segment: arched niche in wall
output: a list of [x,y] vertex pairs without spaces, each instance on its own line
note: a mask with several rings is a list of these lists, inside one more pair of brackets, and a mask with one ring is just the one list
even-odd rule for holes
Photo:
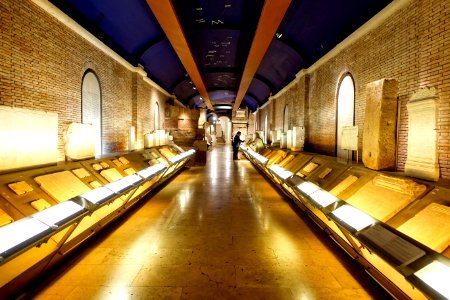
[[82,91],[81,95],[82,99],[82,123],[87,124],[93,124],[95,129],[95,155],[102,155],[102,112],[101,89],[99,80],[95,73],[91,70],[87,70],[84,74],[82,80]]
[[348,152],[347,150],[341,150],[342,140],[342,130],[344,126],[354,126],[354,113],[355,93],[354,82],[352,77],[350,73],[346,73],[342,78],[339,84],[337,96],[337,125],[336,140],[337,156],[343,158],[347,158]]
[[155,102],[153,114],[154,116],[154,130],[160,129],[160,113],[159,106],[158,102]]
[[283,132],[287,132],[289,128],[289,106],[287,105],[286,104],[284,109],[283,116]]

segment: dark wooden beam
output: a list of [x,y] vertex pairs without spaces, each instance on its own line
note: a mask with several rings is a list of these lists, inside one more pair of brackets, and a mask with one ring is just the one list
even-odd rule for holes
[[249,53],[244,69],[240,84],[234,105],[232,110],[237,110],[239,107],[264,56],[281,22],[292,0],[266,0],[264,5],[262,11]]
[[183,65],[206,105],[210,110],[214,110],[213,106],[210,100],[204,83],[189,47],[185,36],[172,4],[170,0],[146,0],[149,6],[178,56]]

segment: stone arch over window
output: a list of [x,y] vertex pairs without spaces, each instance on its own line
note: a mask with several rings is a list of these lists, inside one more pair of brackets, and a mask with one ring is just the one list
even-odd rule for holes
[[337,123],[336,130],[337,128],[336,137],[336,152],[338,157],[347,158],[347,150],[341,150],[342,138],[342,128],[345,126],[354,126],[354,118],[355,112],[354,108],[355,104],[355,86],[353,78],[350,73],[347,73],[342,76],[339,83],[337,95]]
[[158,102],[155,102],[153,114],[154,116],[154,130],[160,129],[160,111]]
[[287,105],[285,105],[283,115],[283,132],[287,132],[289,128],[289,106]]
[[102,155],[102,101],[101,88],[99,80],[96,74],[89,68],[84,74],[82,80],[81,106],[82,112],[82,123],[87,124],[93,124],[95,129],[95,155]]

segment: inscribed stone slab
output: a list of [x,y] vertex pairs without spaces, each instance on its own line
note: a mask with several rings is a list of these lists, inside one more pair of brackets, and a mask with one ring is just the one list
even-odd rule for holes
[[17,195],[21,195],[26,193],[29,192],[33,191],[33,188],[24,181],[19,181],[21,182],[17,182],[9,184],[8,183],[8,187],[14,191]]
[[438,151],[437,146],[437,120],[438,110],[436,101],[437,99],[435,88],[423,89],[413,95],[407,105],[408,113],[408,145],[407,158],[405,166],[405,173],[409,176],[435,181],[439,179]]
[[70,171],[63,171],[55,173],[39,176],[34,179],[40,186],[42,190],[43,190],[58,202],[62,202],[87,192],[90,191],[89,187],[87,186]]
[[390,169],[395,167],[396,138],[397,105],[398,83],[395,79],[383,79],[367,84],[366,93],[366,100],[365,117],[363,135],[363,152],[362,159],[365,166],[375,170]]
[[80,168],[76,169],[72,170],[72,171],[77,177],[81,179],[82,178],[84,178],[90,176],[90,173],[83,168]]
[[108,180],[108,182],[113,182],[123,178],[123,177],[118,170],[114,168],[110,168],[102,171],[100,173],[104,178]]
[[8,224],[14,221],[12,218],[1,209],[0,210],[0,227]]
[[42,199],[37,199],[39,200],[32,201],[30,204],[35,210],[40,211],[44,210],[45,209],[50,207],[51,206],[46,200]]
[[65,137],[65,151],[66,155],[69,160],[78,160],[90,158],[95,156],[95,141],[96,129],[94,125],[88,124],[74,123],[70,124]]
[[409,179],[398,178],[382,175],[377,175],[376,177],[367,183],[346,201],[351,204],[384,223],[414,200],[426,190],[426,186],[415,182]]
[[396,229],[440,253],[444,251],[450,244],[450,207],[435,203],[431,203],[424,209]]

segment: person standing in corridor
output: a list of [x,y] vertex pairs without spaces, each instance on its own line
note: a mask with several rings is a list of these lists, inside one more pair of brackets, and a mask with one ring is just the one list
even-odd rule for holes
[[240,148],[241,142],[242,142],[240,138],[241,133],[239,130],[234,137],[232,142],[233,152],[233,160],[237,160],[239,159],[238,156],[239,146]]

